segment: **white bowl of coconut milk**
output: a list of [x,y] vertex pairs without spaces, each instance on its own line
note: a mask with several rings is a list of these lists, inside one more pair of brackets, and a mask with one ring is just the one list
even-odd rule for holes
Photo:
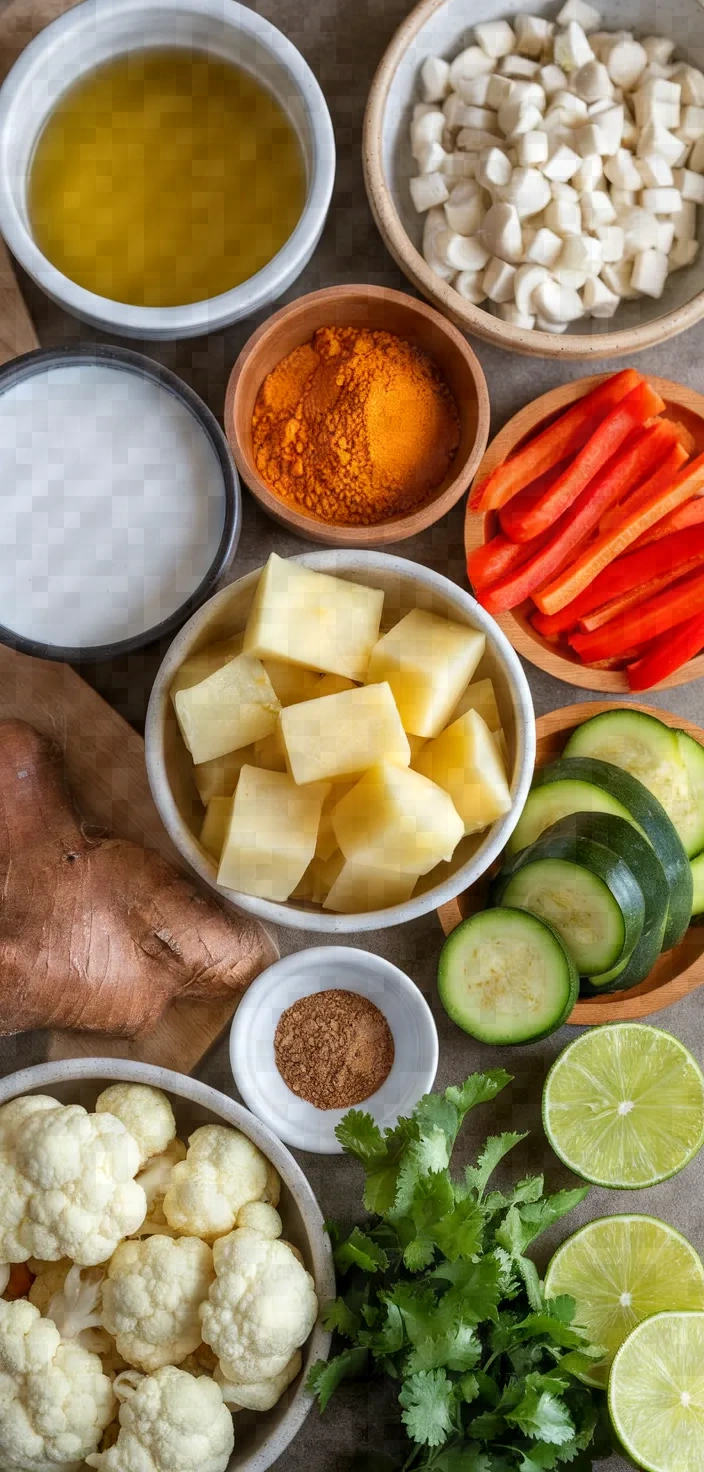
[[241,510],[239,480],[223,433],[207,406],[172,373],[138,354],[108,346],[32,352],[10,362],[0,372],[0,640],[30,654],[73,661],[108,658],[172,633],[211,593],[234,552],[239,537]]

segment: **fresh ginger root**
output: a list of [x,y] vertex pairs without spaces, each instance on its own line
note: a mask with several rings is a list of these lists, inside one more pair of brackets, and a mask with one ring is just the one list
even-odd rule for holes
[[227,913],[156,853],[126,840],[105,838],[95,841],[85,836],[64,785],[60,754],[51,742],[23,721],[0,721],[0,1035],[7,1035],[34,1028],[63,1028],[131,1037],[152,1030],[167,1004],[180,996],[212,1000],[243,989],[277,954],[273,943],[255,919]]

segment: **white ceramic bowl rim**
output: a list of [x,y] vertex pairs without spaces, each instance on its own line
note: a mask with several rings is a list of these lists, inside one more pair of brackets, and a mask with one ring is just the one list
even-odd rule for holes
[[[28,1091],[49,1089],[60,1084],[93,1080],[140,1083],[151,1085],[209,1110],[248,1136],[272,1163],[301,1211],[309,1237],[312,1271],[321,1302],[334,1297],[336,1289],[332,1254],[321,1211],[307,1178],[286,1147],[256,1116],[232,1099],[200,1081],[167,1069],[124,1059],[95,1057],[36,1065],[0,1079],[0,1105]],[[313,1397],[301,1386],[280,1421],[246,1458],[246,1472],[265,1472],[285,1450],[300,1429],[313,1403]],[[327,1358],[332,1337],[317,1323],[309,1342],[311,1359]]]
[[[488,830],[488,835],[468,861],[447,879],[406,902],[385,909],[350,915],[298,909],[290,903],[279,903],[233,891],[218,891],[205,864],[202,849],[181,817],[162,764],[160,727],[169,697],[169,684],[183,660],[194,628],[203,617],[203,608],[190,619],[171,645],[158,672],[148,706],[145,727],[146,767],[151,790],[168,833],[193,870],[218,893],[225,893],[229,900],[266,921],[313,931],[339,934],[382,929],[414,920],[452,900],[481,876],[501,853],[519,819],[531,785],[536,751],[535,724],[531,693],[521,663],[497,623],[470,594],[439,573],[404,558],[381,552],[348,549],[299,554],[290,559],[316,570],[344,577],[349,558],[360,557],[371,574],[384,571],[415,580],[424,588],[440,596],[487,635],[501,659],[512,684],[517,711],[514,773],[511,783],[512,808]],[[232,584],[215,595],[204,608],[225,610],[232,596]],[[238,581],[240,586],[259,577],[260,567]]]
[[[595,358],[620,355],[640,351],[689,328],[704,315],[704,291],[697,291],[682,305],[636,326],[611,331],[608,324],[595,324],[593,334],[567,332],[558,336],[535,329],[522,329],[496,319],[489,312],[465,300],[433,271],[409,237],[395,204],[383,163],[383,144],[388,96],[400,61],[426,26],[432,27],[434,19],[447,5],[449,0],[419,0],[395,32],[375,73],[364,119],[363,156],[365,183],[370,207],[381,234],[398,265],[430,301],[440,306],[451,318],[486,341],[533,356]],[[602,4],[603,25],[616,30],[619,17],[609,14],[609,7]],[[544,14],[545,0],[532,7],[531,0],[522,0],[519,10]],[[495,17],[511,17],[512,7],[507,3],[496,4]],[[443,39],[437,23],[434,36],[437,54],[444,54]],[[466,12],[465,30],[468,38],[475,23],[471,11]],[[668,34],[668,15],[664,9],[658,34]],[[554,15],[553,5],[548,13]]]
[[261,1067],[264,1040],[273,1047],[271,1012],[279,1015],[300,998],[330,988],[356,992],[372,1001],[386,1017],[394,1035],[395,1053],[393,1068],[376,1094],[355,1107],[370,1113],[381,1128],[394,1126],[399,1115],[408,1115],[423,1095],[432,1089],[437,1071],[439,1052],[437,1029],[428,1001],[411,977],[384,957],[354,947],[333,945],[308,948],[285,956],[264,971],[250,985],[238,1007],[230,1027],[230,1063],[237,1088],[247,1105],[273,1132],[295,1148],[323,1154],[342,1154],[342,1148],[333,1131],[347,1109],[320,1111],[291,1092],[279,1076],[274,1057]]
[[[54,299],[79,316],[94,322],[106,322],[133,335],[177,337],[215,330],[240,317],[251,315],[286,289],[304,267],[318,241],[331,198],[335,172],[335,143],[331,119],[322,90],[303,56],[281,31],[258,13],[232,0],[83,0],[44,28],[24,49],[0,88],[0,229],[13,254],[31,277]],[[302,214],[292,234],[275,257],[255,275],[231,290],[202,302],[163,308],[133,306],[116,302],[81,287],[53,266],[36,244],[17,205],[8,155],[18,109],[26,107],[50,51],[58,45],[67,53],[80,34],[89,32],[114,16],[141,18],[146,10],[210,18],[256,40],[286,72],[305,109],[312,142],[308,189]],[[77,70],[69,85],[83,73]]]

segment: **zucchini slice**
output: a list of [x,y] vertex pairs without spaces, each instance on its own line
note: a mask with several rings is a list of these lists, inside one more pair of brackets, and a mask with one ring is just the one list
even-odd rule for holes
[[555,762],[535,772],[532,786],[518,823],[508,842],[506,853],[511,856],[536,841],[544,831],[565,817],[576,812],[611,814],[631,823],[635,822],[628,808],[606,789],[589,781],[568,776],[561,780],[555,777],[548,783],[540,780],[543,772],[554,769]]
[[666,725],[655,716],[630,709],[619,709],[605,712],[586,721],[574,730],[564,749],[564,757],[590,757],[608,762],[628,772],[645,786],[662,805],[677,828],[677,815],[682,808],[686,810],[689,792],[689,777],[676,730]]
[[661,951],[668,909],[669,891],[663,868],[654,850],[644,837],[621,819],[607,814],[576,814],[555,825],[545,837],[583,836],[605,845],[625,861],[641,889],[645,904],[643,929],[630,958],[605,973],[595,974],[583,979],[581,989],[585,992],[628,989],[646,978],[652,969]]
[[600,974],[620,965],[630,957],[641,935],[645,917],[644,897],[633,873],[621,857],[603,844],[573,832],[567,835],[556,835],[553,829],[516,857],[499,875],[496,885],[497,902],[508,906],[526,909],[549,923],[557,932],[582,975]]
[[691,865],[693,880],[693,902],[692,911],[694,916],[699,916],[704,914],[704,854],[701,854],[692,861]]
[[679,749],[687,771],[688,779],[688,790],[687,799],[680,804],[672,815],[673,821],[688,855],[691,859],[704,850],[704,747],[696,740],[684,732],[677,730],[676,735]]
[[530,1043],[550,1035],[563,1024],[576,1003],[579,987],[578,975],[572,960],[554,929],[526,911],[501,907],[482,912],[465,920],[446,940],[440,956],[438,979],[439,995],[446,1012],[456,1024],[479,1041],[494,1044]]
[[609,763],[593,758],[564,757],[539,769],[535,773],[529,802],[535,792],[565,780],[590,784],[607,793],[620,804],[651,844],[664,870],[669,890],[668,912],[662,949],[669,949],[681,940],[690,922],[692,910],[692,873],[686,853],[676,830],[659,802],[640,781],[624,770]]

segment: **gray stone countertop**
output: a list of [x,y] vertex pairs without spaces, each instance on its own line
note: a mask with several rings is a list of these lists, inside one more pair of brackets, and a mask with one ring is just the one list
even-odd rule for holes
[[[307,6],[292,0],[262,0],[254,7],[287,33],[312,65],[330,105],[338,147],[337,181],[327,226],[314,258],[285,300],[329,284],[366,282],[408,289],[377,234],[365,198],[361,165],[361,120],[375,66],[409,6],[399,0],[314,0]],[[364,935],[359,943],[393,961],[413,978],[430,1002],[441,1036],[438,1088],[459,1080],[474,1069],[502,1064],[515,1078],[494,1107],[478,1109],[465,1126],[461,1154],[467,1157],[491,1128],[531,1130],[530,1138],[521,1148],[520,1172],[543,1168],[551,1188],[566,1184],[568,1178],[547,1145],[540,1124],[541,1086],[551,1062],[576,1033],[569,1026],[543,1043],[517,1049],[491,1050],[473,1042],[451,1023],[437,1001],[435,977],[442,932],[434,915],[403,927]],[[384,1404],[372,1393],[354,1387],[337,1398],[322,1421],[314,1410],[294,1443],[276,1465],[287,1472],[339,1472],[347,1455],[366,1445],[383,1445]],[[636,1195],[593,1189],[582,1207],[569,1218],[570,1231],[590,1217],[633,1210],[666,1218],[704,1253],[704,1152],[679,1178]],[[171,344],[131,344],[167,365],[189,382],[221,417],[227,375],[243,343],[268,312],[221,333],[196,341]],[[492,411],[492,434],[529,399],[585,372],[583,364],[523,358],[477,342],[473,344],[487,376]],[[132,723],[141,728],[151,683],[164,650],[152,649],[99,666],[81,668],[81,673]],[[344,1159],[298,1154],[327,1217],[351,1218],[359,1208],[361,1182],[356,1168]],[[465,583],[462,532],[462,506],[424,534],[388,549]],[[704,322],[689,332],[636,358],[638,368],[704,390]],[[270,521],[244,492],[244,529],[232,573],[232,579],[261,564],[272,550],[286,557],[308,546]],[[22,283],[43,347],[108,338],[82,326],[56,308],[24,277]],[[704,993],[699,992],[650,1020],[680,1037],[701,1061],[704,1057]],[[591,696],[525,665],[537,715]],[[704,722],[704,698],[702,682],[647,697],[650,703]],[[26,1036],[0,1041],[0,1075],[42,1058],[42,1038]],[[204,1080],[227,1093],[234,1092],[224,1039],[198,1070]],[[279,936],[282,953],[320,942],[320,937],[285,929]],[[566,1231],[565,1224],[541,1241],[540,1266]],[[614,1456],[606,1465],[610,1472],[627,1472],[626,1462]],[[608,371],[615,363],[594,362],[589,371]]]

